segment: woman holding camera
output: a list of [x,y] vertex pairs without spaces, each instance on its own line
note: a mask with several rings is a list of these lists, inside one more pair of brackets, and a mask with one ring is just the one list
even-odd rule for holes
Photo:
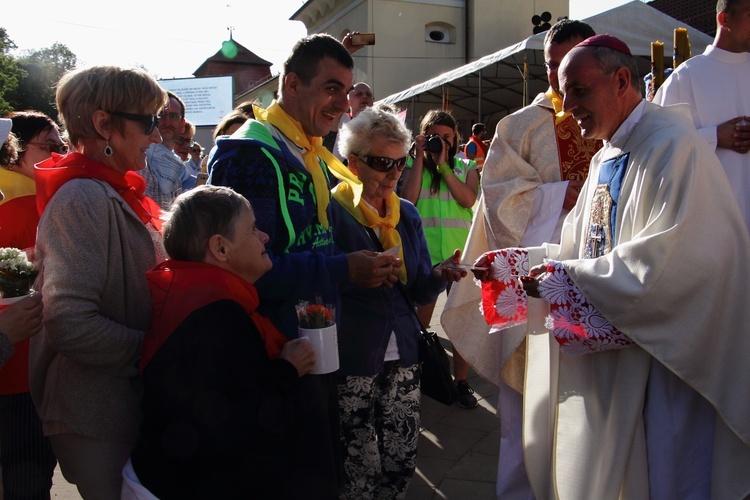
[[[475,161],[456,158],[459,141],[456,121],[448,111],[430,110],[421,121],[421,135],[416,137],[412,151],[413,161],[404,172],[401,196],[415,204],[421,218],[433,266],[449,258],[456,248],[463,249],[470,229],[473,215],[472,208],[476,201],[479,187],[479,174]],[[468,375],[468,365],[454,349],[454,374],[459,394],[459,405],[464,408],[473,408],[477,406],[477,401],[466,380]],[[418,308],[420,320],[425,326],[430,323],[435,303]]]

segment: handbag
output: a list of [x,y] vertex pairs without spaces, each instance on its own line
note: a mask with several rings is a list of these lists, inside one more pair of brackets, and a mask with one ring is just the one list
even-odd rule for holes
[[420,388],[423,394],[443,404],[450,406],[457,400],[458,396],[457,388],[452,379],[448,356],[435,332],[426,331],[420,323],[419,357],[421,370]]
[[[421,375],[420,384],[421,393],[441,403],[450,406],[458,399],[458,391],[451,374],[449,358],[436,333],[432,331],[427,331],[419,319],[414,305],[405,290],[401,282],[397,281],[395,285],[406,302],[419,325],[419,337],[418,350]],[[383,251],[381,243],[371,228],[366,228],[369,235],[379,250]]]

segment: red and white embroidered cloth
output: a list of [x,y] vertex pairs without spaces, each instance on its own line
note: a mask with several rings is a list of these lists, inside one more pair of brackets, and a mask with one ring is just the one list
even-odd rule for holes
[[527,321],[527,297],[518,280],[518,276],[525,276],[529,274],[528,252],[522,248],[508,248],[489,252],[485,254],[490,264],[490,275],[492,279],[481,283],[482,291],[482,311],[486,321],[489,326],[502,329],[522,324]]
[[[538,290],[542,298],[550,304],[550,314],[546,319],[545,325],[559,343],[561,352],[570,355],[577,355],[614,349],[623,349],[633,345],[633,341],[609,323],[593,305],[589,303],[569,277],[562,263],[550,260],[547,265],[547,273],[540,282]],[[490,266],[491,281],[482,282],[482,311],[488,324],[493,327],[503,329],[522,324],[527,321],[528,298],[519,281],[517,276],[527,276],[529,272],[528,252],[521,248],[509,248],[486,253]]]
[[545,325],[559,343],[561,352],[572,355],[626,348],[633,345],[633,341],[608,322],[594,306],[590,304],[570,278],[561,262],[548,261],[546,274],[539,284],[538,290],[542,298],[550,303],[550,314],[546,319]]

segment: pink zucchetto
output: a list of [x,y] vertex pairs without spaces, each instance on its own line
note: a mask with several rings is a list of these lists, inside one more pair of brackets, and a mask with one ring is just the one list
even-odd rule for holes
[[629,48],[624,42],[617,38],[608,34],[600,34],[588,38],[576,45],[576,47],[604,47],[632,56],[632,54]]

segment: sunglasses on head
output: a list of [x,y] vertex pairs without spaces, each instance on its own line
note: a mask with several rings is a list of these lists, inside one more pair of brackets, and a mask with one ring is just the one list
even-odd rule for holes
[[159,121],[159,116],[152,114],[146,114],[146,115],[130,113],[118,111],[111,111],[110,114],[124,118],[127,120],[133,121],[141,123],[145,125],[145,134],[150,136],[153,131],[158,125]]
[[394,159],[386,157],[372,156],[363,156],[365,157],[356,156],[359,160],[365,163],[374,170],[381,172],[389,172],[394,166],[400,173],[404,168],[407,160],[406,156],[398,159]]

